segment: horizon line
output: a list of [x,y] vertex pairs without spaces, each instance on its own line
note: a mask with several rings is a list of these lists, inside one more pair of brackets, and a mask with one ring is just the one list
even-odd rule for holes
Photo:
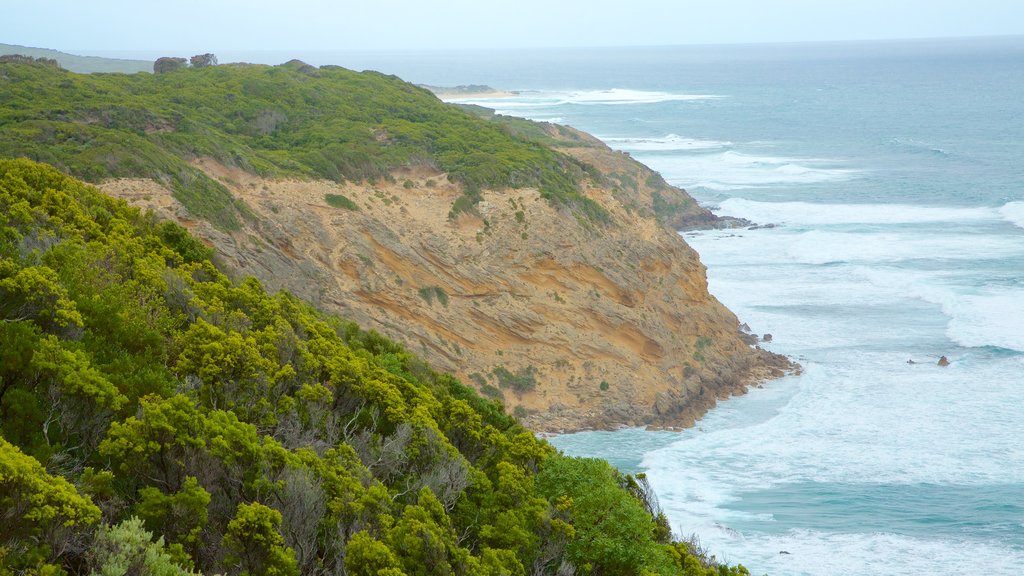
[[[981,40],[1002,40],[1024,39],[1024,33],[1018,34],[967,35],[959,36],[884,37],[825,40],[783,40],[664,44],[594,45],[475,47],[471,46],[453,47],[401,47],[385,48],[317,47],[247,48],[221,47],[200,49],[201,52],[238,52],[261,53],[298,52],[317,53],[441,53],[478,52],[517,52],[528,51],[537,52],[555,50],[604,50],[627,49],[724,47],[769,46],[828,45],[885,43],[907,43],[952,40],[960,41]],[[54,50],[84,57],[99,53],[181,53],[193,51],[197,48],[57,48],[10,43],[9,45],[28,48]]]

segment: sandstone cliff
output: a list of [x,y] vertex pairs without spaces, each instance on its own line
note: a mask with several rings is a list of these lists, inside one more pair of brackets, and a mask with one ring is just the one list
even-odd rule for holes
[[[791,365],[783,358],[747,345],[738,329],[738,319],[707,292],[705,270],[697,255],[672,228],[721,225],[716,218],[647,168],[582,133],[561,126],[541,126],[560,150],[597,169],[584,193],[611,213],[613,224],[601,225],[556,208],[532,189],[485,191],[475,213],[449,219],[449,211],[462,189],[433,168],[418,167],[396,171],[388,182],[340,184],[328,181],[265,179],[203,159],[194,165],[223,184],[254,213],[237,233],[226,234],[191,216],[166,190],[150,179],[114,179],[102,185],[103,190],[177,220],[214,245],[228,265],[240,273],[256,276],[270,288],[284,288],[327,310],[334,311],[400,341],[442,370],[453,371],[487,395],[500,398],[534,430],[555,432],[626,425],[687,426],[722,398],[743,391],[746,385],[779,375]],[[349,198],[357,209],[339,207],[338,197]]]

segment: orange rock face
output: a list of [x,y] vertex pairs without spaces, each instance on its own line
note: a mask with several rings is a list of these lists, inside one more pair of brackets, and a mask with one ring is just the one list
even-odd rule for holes
[[[553,432],[632,425],[688,427],[720,399],[794,367],[785,359],[744,343],[737,318],[708,292],[704,265],[672,226],[715,224],[715,220],[683,191],[667,185],[648,169],[585,135],[562,128],[551,134],[566,141],[564,151],[597,169],[605,178],[587,185],[585,193],[612,214],[612,225],[599,225],[550,204],[533,189],[485,191],[476,216],[464,214],[452,221],[448,211],[462,190],[443,174],[422,167],[394,173],[394,182],[340,184],[326,181],[268,180],[209,162],[196,165],[225,185],[256,214],[236,233],[226,234],[190,217],[167,190],[147,180],[111,180],[102,189],[178,221],[215,246],[225,262],[237,272],[255,276],[271,289],[283,289],[404,343],[438,369],[453,372],[488,396],[498,397],[534,431]],[[360,208],[356,211],[329,206],[327,194],[344,195]]]

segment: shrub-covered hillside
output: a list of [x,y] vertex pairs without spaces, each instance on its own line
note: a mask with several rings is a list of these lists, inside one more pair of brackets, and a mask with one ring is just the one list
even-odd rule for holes
[[265,176],[319,177],[338,181],[388,178],[395,167],[430,164],[465,185],[467,196],[458,208],[468,208],[479,199],[479,188],[536,187],[552,202],[580,209],[586,216],[605,218],[604,210],[578,192],[586,166],[507,126],[443,103],[426,90],[377,72],[358,73],[338,67],[315,68],[298,62],[275,66],[237,64],[178,70],[163,74],[75,74],[51,66],[0,62],[0,156],[24,156],[51,164],[90,183],[113,177],[149,177],[171,186],[176,196],[192,213],[226,230],[236,228],[245,206],[236,206],[227,190],[188,163],[195,158],[206,157]]
[[0,574],[180,574],[184,573],[401,575],[650,574],[740,574],[746,570],[704,566],[685,544],[674,543],[643,478],[624,477],[602,461],[564,457],[449,375],[438,374],[398,345],[346,321],[320,314],[288,294],[267,294],[255,279],[233,283],[210,262],[210,250],[174,223],[162,223],[44,165],[26,160],[0,161]]

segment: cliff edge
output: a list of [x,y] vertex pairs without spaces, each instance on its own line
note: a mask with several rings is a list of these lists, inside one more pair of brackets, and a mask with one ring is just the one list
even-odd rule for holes
[[265,178],[206,159],[194,161],[194,167],[221,183],[254,212],[238,231],[227,233],[191,216],[167,189],[150,180],[120,179],[104,182],[102,190],[180,222],[214,245],[229,266],[241,274],[253,274],[272,289],[285,288],[324,309],[340,313],[421,353],[439,369],[453,372],[488,396],[499,398],[531,428],[545,433],[625,426],[683,427],[691,424],[722,398],[743,392],[748,385],[781,375],[792,366],[785,358],[748,345],[738,329],[738,318],[708,293],[705,270],[698,256],[672,228],[726,225],[649,169],[580,131],[544,123],[538,127],[565,153],[597,170],[582,192],[610,213],[611,223],[599,225],[543,200],[538,189],[484,190],[475,211],[452,216],[450,209],[465,189],[434,168],[418,167],[394,171],[389,180],[343,184],[325,180]]

